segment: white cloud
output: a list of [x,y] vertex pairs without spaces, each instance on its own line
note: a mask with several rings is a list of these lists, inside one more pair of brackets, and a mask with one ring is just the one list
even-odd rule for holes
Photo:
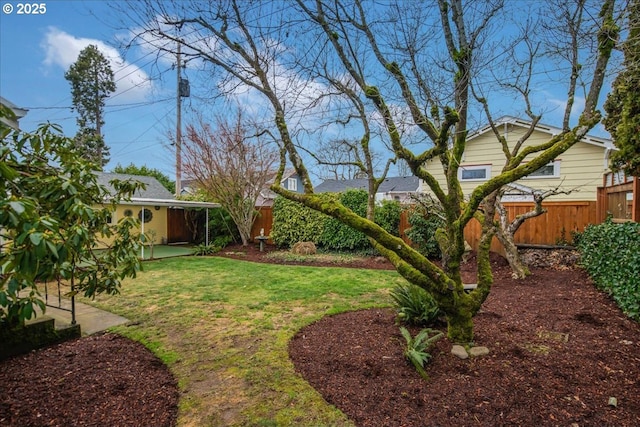
[[121,103],[142,101],[146,100],[153,87],[152,83],[146,72],[137,66],[124,60],[116,49],[99,40],[86,38],[79,38],[50,26],[41,44],[46,56],[43,62],[47,67],[57,66],[66,71],[76,61],[80,51],[90,45],[95,45],[98,49],[110,62],[117,88],[115,93],[110,97],[111,103]]
[[[542,122],[551,125],[561,127],[564,116],[568,103],[567,99],[558,98],[557,95],[548,91],[542,91],[538,101],[544,116]],[[583,112],[585,104],[585,98],[581,96],[575,96],[570,115],[570,125],[575,125],[579,119],[579,115]]]

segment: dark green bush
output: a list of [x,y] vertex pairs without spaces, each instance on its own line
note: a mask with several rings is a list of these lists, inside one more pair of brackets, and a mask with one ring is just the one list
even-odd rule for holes
[[229,235],[219,235],[214,238],[211,244],[216,247],[221,248],[223,248],[230,244],[233,240],[233,238]]
[[195,246],[193,249],[193,255],[199,256],[212,255],[220,251],[221,247],[211,244],[209,245],[202,244]]
[[[279,196],[274,202],[273,211],[273,226],[270,236],[274,243],[281,247],[289,247],[300,241],[311,241],[326,251],[351,251],[366,252],[371,251],[371,246],[366,236],[337,220]],[[401,211],[400,203],[391,201],[384,201],[376,210],[376,222],[392,234],[398,236]],[[340,194],[325,193],[321,196],[331,199],[339,198],[340,202],[362,217],[366,216],[368,193],[363,190],[349,190]]]
[[438,319],[440,312],[435,301],[425,290],[418,286],[410,283],[397,285],[390,293],[397,310],[397,321],[407,324],[421,326],[426,326],[433,325]]
[[375,222],[387,231],[395,236],[400,236],[400,220],[402,208],[398,201],[383,200],[381,204],[376,208],[375,215]]
[[240,242],[240,235],[236,225],[227,210],[222,208],[209,209],[209,239],[215,243],[213,244],[219,247],[224,247],[233,241]]
[[317,244],[322,233],[327,216],[296,202],[287,199],[283,197],[277,197],[274,202],[273,209],[273,223],[270,236],[275,245],[282,247],[290,247],[294,244],[300,241],[310,241]]
[[640,322],[640,223],[629,222],[621,224],[615,224],[609,219],[604,223],[587,227],[579,239],[578,248],[581,254],[581,262],[595,283],[597,287],[609,293],[626,315]]
[[444,221],[441,217],[434,213],[433,209],[427,207],[423,205],[417,205],[409,214],[408,221],[411,227],[406,232],[407,236],[413,243],[418,251],[428,258],[440,258],[441,254],[440,248],[435,237],[436,231],[439,228],[444,227]]
[[[222,208],[209,208],[209,221],[208,225],[209,231],[209,240],[212,241],[219,238],[228,240],[227,244],[233,241],[241,241],[237,227],[228,212]],[[204,244],[206,239],[206,234],[204,225],[206,221],[206,209],[202,208],[192,208],[184,211],[184,215],[188,228],[191,232],[191,241],[200,244]]]
[[[324,225],[323,232],[319,240],[320,245],[327,250],[348,251],[360,251],[370,249],[370,244],[366,236],[362,233],[342,223],[334,218],[328,218]],[[348,190],[339,195],[339,199],[342,204],[361,216],[365,217],[368,195],[366,191],[362,190]]]

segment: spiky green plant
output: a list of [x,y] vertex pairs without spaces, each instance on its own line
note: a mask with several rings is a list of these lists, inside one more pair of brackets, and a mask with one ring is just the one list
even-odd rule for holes
[[202,244],[195,246],[193,249],[193,255],[200,256],[212,255],[220,251],[222,249],[218,246],[214,245],[209,245]]
[[423,289],[416,285],[406,283],[395,286],[390,293],[391,296],[397,309],[397,320],[402,323],[420,326],[426,326],[433,325],[440,315],[440,311],[434,299]]
[[[410,332],[404,327],[400,327],[401,334],[402,334],[406,341],[406,347],[404,353],[405,358],[412,363],[419,374],[426,380],[428,380],[428,376],[423,366],[431,359],[431,355],[427,351],[437,340],[441,339],[444,335],[442,332],[429,329],[423,329],[414,337],[412,337]],[[436,333],[432,336],[428,336],[432,333]]]

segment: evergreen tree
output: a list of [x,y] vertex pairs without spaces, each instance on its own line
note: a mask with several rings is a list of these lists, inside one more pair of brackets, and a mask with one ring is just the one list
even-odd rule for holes
[[109,161],[109,150],[104,141],[101,129],[104,122],[103,113],[105,101],[116,88],[113,72],[108,61],[95,45],[90,45],[81,51],[76,61],[65,74],[65,78],[71,84],[73,109],[77,110],[78,116],[77,120],[78,131],[74,139],[84,158],[103,166]]
[[623,44],[624,60],[624,68],[615,79],[613,85],[613,90],[609,95],[604,105],[607,115],[603,121],[604,126],[611,134],[619,150],[612,155],[612,170],[625,170],[629,175],[640,176],[640,26],[640,0],[633,0],[628,4],[629,36]]

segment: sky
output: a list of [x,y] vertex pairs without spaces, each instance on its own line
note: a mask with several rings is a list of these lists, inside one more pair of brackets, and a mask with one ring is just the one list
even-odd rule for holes
[[76,114],[72,110],[70,83],[64,78],[65,71],[75,62],[80,51],[92,43],[110,60],[118,90],[108,99],[105,109],[105,123],[103,134],[110,149],[111,160],[104,170],[110,170],[118,164],[127,165],[131,163],[158,169],[173,179],[175,175],[175,155],[167,134],[175,129],[176,117],[176,72],[169,61],[157,62],[154,54],[130,50],[124,58],[117,47],[124,33],[115,27],[108,1],[45,1],[45,10],[40,14],[18,14],[18,1],[2,1],[3,10],[0,14],[0,95],[19,107],[29,109],[28,115],[19,122],[24,131],[35,130],[39,124],[49,121],[61,125],[67,137],[76,134]]
[[[30,110],[20,124],[23,130],[32,131],[40,124],[48,121],[61,125],[67,137],[76,134],[76,114],[71,109],[70,86],[63,74],[77,58],[80,50],[93,43],[110,60],[118,90],[106,101],[103,134],[110,151],[111,160],[104,169],[109,171],[118,164],[125,166],[131,163],[157,169],[174,180],[175,174],[175,152],[170,142],[169,133],[175,133],[176,121],[176,72],[172,57],[157,57],[156,52],[135,48],[128,50],[125,57],[119,41],[128,39],[129,33],[126,28],[117,28],[118,19],[112,6],[117,0],[104,1],[92,0],[56,0],[37,3],[45,6],[45,10],[38,10],[39,14],[20,14],[19,1],[2,0],[3,10],[0,14],[0,95],[18,106]],[[543,103],[551,110],[542,122],[555,126],[559,126],[565,101],[562,96],[545,94]],[[183,124],[188,121],[189,114],[197,110],[197,95],[192,84],[192,97],[183,101]],[[608,136],[600,126],[591,133],[599,136]],[[257,108],[261,104],[245,101],[246,108]],[[185,78],[196,72],[186,67]]]

